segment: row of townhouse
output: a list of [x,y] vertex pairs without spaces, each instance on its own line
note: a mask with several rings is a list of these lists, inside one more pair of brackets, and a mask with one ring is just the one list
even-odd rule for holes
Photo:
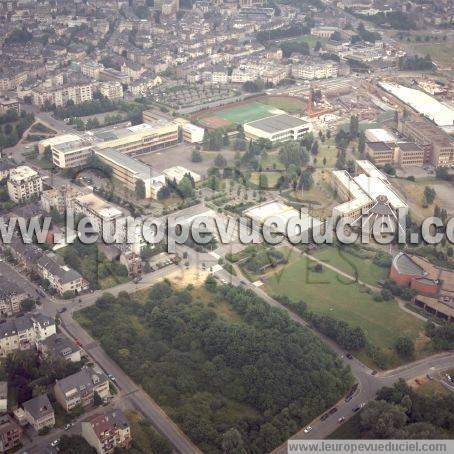
[[25,314],[25,315],[3,321],[0,324],[0,357],[4,357],[18,350],[27,350],[37,345],[37,343],[56,333],[56,329],[55,320],[42,314]]
[[5,244],[4,247],[8,247],[12,255],[19,263],[27,269],[38,274],[42,279],[46,279],[52,288],[56,290],[58,294],[63,295],[68,292],[77,294],[88,288],[88,284],[77,271],[59,263],[59,259],[54,253],[47,253],[35,245],[27,243],[16,235],[12,239],[11,244]]

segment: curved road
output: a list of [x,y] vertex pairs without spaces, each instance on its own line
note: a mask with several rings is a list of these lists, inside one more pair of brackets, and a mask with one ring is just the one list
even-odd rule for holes
[[[291,439],[320,439],[325,438],[338,427],[337,418],[344,417],[346,421],[354,414],[352,410],[360,405],[374,399],[377,391],[384,386],[390,386],[401,378],[406,380],[454,367],[454,352],[446,352],[423,359],[396,369],[372,375],[372,370],[355,358],[349,360],[346,356],[347,352],[325,336],[311,328],[305,320],[284,306],[261,289],[254,285],[237,270],[238,276],[232,276],[223,269],[219,269],[212,274],[236,286],[246,286],[271,306],[280,308],[288,312],[291,319],[311,330],[341,358],[345,365],[349,366],[359,386],[353,398],[348,402],[343,399],[336,404],[338,411],[323,422],[318,417],[310,423],[312,430],[306,434],[301,430],[292,436]],[[127,396],[134,407],[141,411],[164,436],[169,439],[177,452],[184,453],[201,452],[178,427],[147,394],[124,373],[120,368],[73,318],[73,313],[82,308],[92,305],[103,292],[98,291],[80,297],[80,302],[75,300],[67,301],[61,300],[45,301],[42,306],[42,311],[49,315],[54,315],[64,307],[66,311],[60,314],[63,324],[63,329],[80,341],[90,356],[107,372],[115,375],[120,389]],[[130,293],[147,288],[168,275],[179,270],[184,274],[184,266],[172,265],[147,275],[137,284],[129,282],[107,290],[114,295],[124,291]],[[208,267],[217,264],[217,256],[207,253],[198,253],[184,246],[177,246],[177,253],[187,252],[189,260],[194,266],[204,263]],[[275,450],[276,453],[287,453],[287,442]]]

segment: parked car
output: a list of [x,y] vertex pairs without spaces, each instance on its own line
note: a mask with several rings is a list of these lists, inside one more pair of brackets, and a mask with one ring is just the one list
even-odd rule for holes
[[116,380],[115,376],[111,374],[108,374],[108,378],[113,382],[117,381]]
[[330,414],[328,415],[331,415],[337,412],[338,411],[337,407],[334,407],[330,409],[328,413]]
[[347,353],[346,356],[347,358],[351,360],[352,358],[353,360],[353,355],[351,353]]
[[355,412],[358,412],[360,409],[359,405],[358,407],[356,407],[351,411]]
[[57,439],[53,440],[50,444],[50,446],[55,448],[59,443],[59,439]]
[[323,414],[320,418],[321,421],[325,421],[329,416],[329,415],[330,414],[327,413]]
[[341,417],[339,418],[338,419],[338,423],[340,424],[344,422],[345,421],[345,417]]
[[304,430],[304,433],[309,433],[312,429],[312,427],[311,426],[307,426]]

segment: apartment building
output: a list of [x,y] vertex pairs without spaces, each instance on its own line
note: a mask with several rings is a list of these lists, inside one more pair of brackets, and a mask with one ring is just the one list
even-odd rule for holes
[[8,68],[0,68],[0,91],[8,91],[15,90],[19,86],[23,84],[27,80],[28,76],[27,71],[16,70]]
[[76,215],[80,215],[88,217],[93,227],[97,232],[101,232],[105,231],[112,235],[115,231],[115,221],[123,216],[123,212],[118,209],[118,208],[107,202],[93,193],[87,193],[72,200],[71,205]]
[[108,99],[112,100],[119,99],[123,99],[123,87],[121,83],[117,82],[103,82],[100,86],[100,93],[105,97]]
[[60,380],[56,380],[54,387],[55,398],[66,411],[71,411],[75,406],[80,405],[83,407],[93,405],[95,392],[102,398],[107,398],[110,396],[109,385],[109,381],[106,375],[100,371],[96,371],[91,367],[84,367],[78,372]]
[[22,265],[28,269],[37,273],[43,279],[47,279],[51,287],[57,291],[61,296],[66,292],[79,293],[88,288],[88,284],[77,271],[73,270],[67,266],[59,263],[61,259],[52,253],[46,253],[41,249],[35,245],[25,242],[17,236],[13,236],[11,243],[6,245],[15,259]]
[[37,106],[42,107],[47,103],[60,107],[65,106],[68,101],[72,101],[77,104],[92,100],[92,83],[70,83],[65,85],[48,88],[49,87],[41,86],[32,91],[32,103]]
[[37,342],[50,336],[56,332],[56,325],[53,319],[42,314],[26,314],[26,315],[6,320],[0,324],[0,357],[4,357],[18,350],[27,350],[35,346]]
[[43,187],[43,183],[39,173],[27,166],[20,166],[13,169],[11,169],[9,173],[9,178],[7,184],[8,193],[10,198],[13,202],[20,203],[37,197],[42,193]]
[[79,68],[82,74],[93,79],[94,79],[98,80],[100,76],[100,72],[105,68],[102,64],[92,61],[87,60],[80,63]]
[[339,65],[331,62],[321,62],[317,63],[306,62],[302,64],[294,64],[291,69],[292,75],[296,78],[305,79],[307,80],[324,79],[332,77],[337,77],[339,69]]
[[128,421],[123,412],[119,409],[115,409],[109,411],[104,414],[96,414],[89,417],[81,423],[81,427],[82,435],[89,444],[95,448],[98,454],[110,454],[119,448],[128,449],[131,443],[132,439],[130,427]]
[[59,295],[71,294],[76,295],[84,290],[87,286],[86,282],[78,272],[65,265],[58,263],[56,255],[52,253],[49,253],[39,258],[39,259],[36,263],[38,273],[43,279],[47,280],[52,288],[56,290]]
[[37,348],[42,357],[50,357],[78,363],[81,359],[81,349],[71,340],[67,337],[61,334],[54,334],[42,340],[37,343]]
[[55,413],[46,393],[41,395],[27,401],[22,404],[27,422],[38,432],[46,428],[52,428],[55,424]]
[[112,170],[112,175],[129,189],[134,192],[138,181],[143,181],[145,188],[145,197],[156,199],[158,191],[165,185],[165,178],[162,174],[155,171],[149,166],[136,159],[122,153],[114,149],[107,149],[101,150],[95,149],[95,154],[101,161],[106,163]]
[[20,103],[16,98],[8,98],[0,97],[0,114],[3,114],[10,110],[12,110],[20,114],[21,110]]
[[67,185],[63,185],[43,192],[41,195],[41,207],[49,214],[52,210],[56,210],[60,214],[64,214],[67,208],[71,203],[75,199],[83,195],[85,191],[77,189],[73,186]]
[[120,84],[127,85],[131,82],[131,79],[129,75],[122,72],[114,69],[112,68],[105,68],[100,71],[99,75],[99,79],[103,81],[119,82]]
[[23,431],[21,427],[14,420],[10,415],[6,414],[0,416],[0,452],[12,452],[15,448],[20,446]]
[[29,295],[14,282],[7,280],[4,276],[0,276],[0,317],[2,318],[7,316],[11,316],[20,312],[21,310],[21,303],[30,297]]

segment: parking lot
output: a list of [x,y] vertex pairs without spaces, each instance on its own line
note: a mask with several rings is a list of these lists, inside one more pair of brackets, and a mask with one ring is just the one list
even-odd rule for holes
[[214,160],[217,154],[221,153],[227,161],[229,163],[233,162],[235,151],[209,152],[202,151],[202,161],[195,163],[191,161],[192,150],[194,149],[194,145],[184,143],[173,147],[146,154],[136,156],[136,158],[151,166],[157,171],[161,172],[166,169],[172,166],[182,166],[205,177],[208,169],[214,165]]

